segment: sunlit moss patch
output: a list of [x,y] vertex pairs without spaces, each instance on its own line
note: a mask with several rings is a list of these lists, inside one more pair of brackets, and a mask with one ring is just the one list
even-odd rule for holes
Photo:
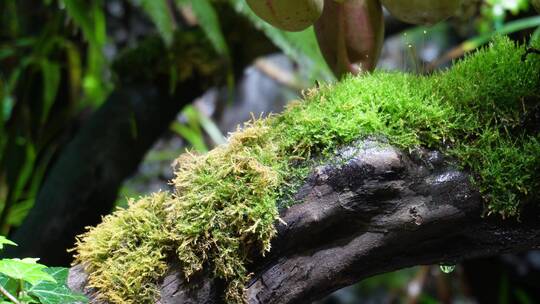
[[228,303],[245,302],[243,289],[248,278],[246,266],[251,254],[270,251],[270,242],[275,233],[274,225],[278,219],[277,202],[287,196],[309,172],[309,161],[330,156],[339,147],[370,135],[383,136],[391,144],[406,150],[421,146],[439,149],[457,158],[464,167],[473,173],[476,184],[486,199],[486,211],[507,217],[518,215],[523,203],[537,197],[540,186],[540,135],[521,127],[521,118],[540,103],[540,58],[536,55],[523,57],[525,49],[501,37],[494,45],[476,53],[455,64],[453,68],[427,77],[400,73],[377,72],[371,75],[355,77],[305,93],[304,100],[292,103],[284,113],[264,120],[253,120],[231,136],[228,143],[205,154],[184,154],[175,162],[176,176],[173,181],[176,191],[172,194],[158,193],[132,203],[129,209],[117,211],[104,219],[103,223],[81,236],[77,246],[77,262],[84,264],[90,275],[90,285],[100,290],[103,298],[112,303],[153,303],[159,296],[157,285],[166,268],[166,261],[174,256],[179,260],[187,277],[207,267],[213,275],[227,283],[225,298]]

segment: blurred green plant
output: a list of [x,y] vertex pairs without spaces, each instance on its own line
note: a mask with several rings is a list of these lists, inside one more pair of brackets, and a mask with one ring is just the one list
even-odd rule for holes
[[530,4],[530,0],[485,0],[481,9],[481,14],[482,18],[479,19],[478,28],[480,33],[485,33],[501,29],[507,20],[509,15],[514,16],[522,12],[526,12],[527,10],[532,9],[532,5]]
[[[31,5],[31,14],[23,14],[30,4],[24,1],[7,0],[0,2],[0,10],[3,14],[0,23],[0,201],[0,228],[3,233],[8,233],[11,227],[19,225],[32,205],[46,170],[58,146],[60,135],[80,109],[97,106],[102,102],[110,89],[102,77],[106,64],[102,53],[104,26],[103,12],[95,1],[88,5],[85,1],[71,0],[53,2],[49,0],[39,1]],[[88,48],[74,33],[80,23],[88,44]],[[87,59],[82,59],[86,53]]]
[[204,140],[205,136],[207,136],[211,139],[213,146],[226,143],[225,138],[215,123],[203,113],[193,106],[187,106],[182,112],[182,116],[185,120],[184,122],[176,121],[171,124],[171,131],[179,135],[188,142],[190,146],[194,148],[198,152],[207,152],[209,149]]

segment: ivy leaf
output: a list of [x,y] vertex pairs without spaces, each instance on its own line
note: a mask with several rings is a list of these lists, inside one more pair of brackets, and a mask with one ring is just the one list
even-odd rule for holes
[[19,282],[16,280],[7,276],[0,274],[0,286],[1,286],[7,291],[11,294],[14,295],[16,294],[19,287]]
[[66,283],[68,277],[69,269],[61,267],[50,267],[44,270],[44,271],[51,275],[56,281],[57,283],[61,284]]
[[28,304],[40,303],[38,299],[27,294],[23,294],[20,298],[19,296],[19,300],[21,303]]
[[10,245],[17,246],[17,244],[3,236],[0,236],[0,249],[3,249],[4,245]]
[[42,281],[35,285],[30,289],[29,288],[28,293],[38,298],[42,304],[63,304],[84,303],[88,303],[88,299],[82,294],[76,293],[71,290],[65,285],[60,285],[46,281]]
[[53,267],[43,270],[52,276],[56,281],[55,283],[47,281],[41,281],[28,289],[27,288],[27,293],[38,298],[42,304],[61,304],[84,303],[88,303],[88,299],[83,295],[72,291],[67,287],[66,282],[68,274],[68,269],[59,267]]
[[18,259],[6,259],[0,260],[0,273],[5,274],[5,275],[14,279],[26,281],[32,285],[34,285],[40,281],[47,281],[56,282],[56,280],[49,274],[45,272],[46,266],[41,264],[37,263],[37,259],[31,259],[27,258],[22,260]]

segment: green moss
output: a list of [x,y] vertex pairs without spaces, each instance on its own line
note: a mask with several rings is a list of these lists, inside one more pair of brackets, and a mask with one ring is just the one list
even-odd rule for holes
[[135,202],[130,200],[129,209],[122,209],[104,218],[102,223],[83,236],[77,244],[77,252],[76,259],[84,262],[91,274],[89,287],[100,289],[102,299],[112,303],[149,303],[159,295],[155,284],[166,271],[166,265],[165,261],[168,251],[172,251],[171,243],[162,232],[165,228],[165,222],[166,214],[164,206],[165,202],[171,199],[166,193],[158,193]]
[[184,154],[176,163],[175,193],[171,195],[161,193],[141,199],[126,210],[121,210],[105,218],[103,223],[81,236],[77,246],[77,262],[83,262],[90,274],[90,284],[101,291],[103,298],[113,303],[150,303],[158,296],[157,285],[166,268],[165,261],[172,256],[179,258],[187,278],[205,267],[227,283],[226,300],[230,303],[244,303],[243,290],[249,276],[245,266],[252,254],[269,251],[271,238],[275,235],[274,225],[278,217],[276,203],[281,200],[290,200],[290,195],[309,171],[310,164],[331,157],[337,148],[366,136],[377,135],[385,137],[389,143],[407,149],[422,146],[440,149],[455,157],[476,175],[475,181],[486,199],[486,211],[507,216],[517,216],[524,202],[538,197],[540,157],[540,137],[519,127],[520,118],[530,107],[540,104],[540,59],[533,54],[522,61],[524,49],[501,37],[493,46],[469,56],[449,70],[426,77],[397,73],[377,72],[371,75],[348,78],[336,84],[307,92],[302,102],[293,102],[283,114],[263,120],[254,120],[232,135],[228,143],[202,155]]

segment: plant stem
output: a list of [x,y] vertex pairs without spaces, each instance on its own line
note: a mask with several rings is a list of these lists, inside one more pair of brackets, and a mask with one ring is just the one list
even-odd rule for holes
[[0,284],[0,293],[1,293],[11,301],[16,304],[21,304],[21,302],[20,302],[12,295],[5,289]]

